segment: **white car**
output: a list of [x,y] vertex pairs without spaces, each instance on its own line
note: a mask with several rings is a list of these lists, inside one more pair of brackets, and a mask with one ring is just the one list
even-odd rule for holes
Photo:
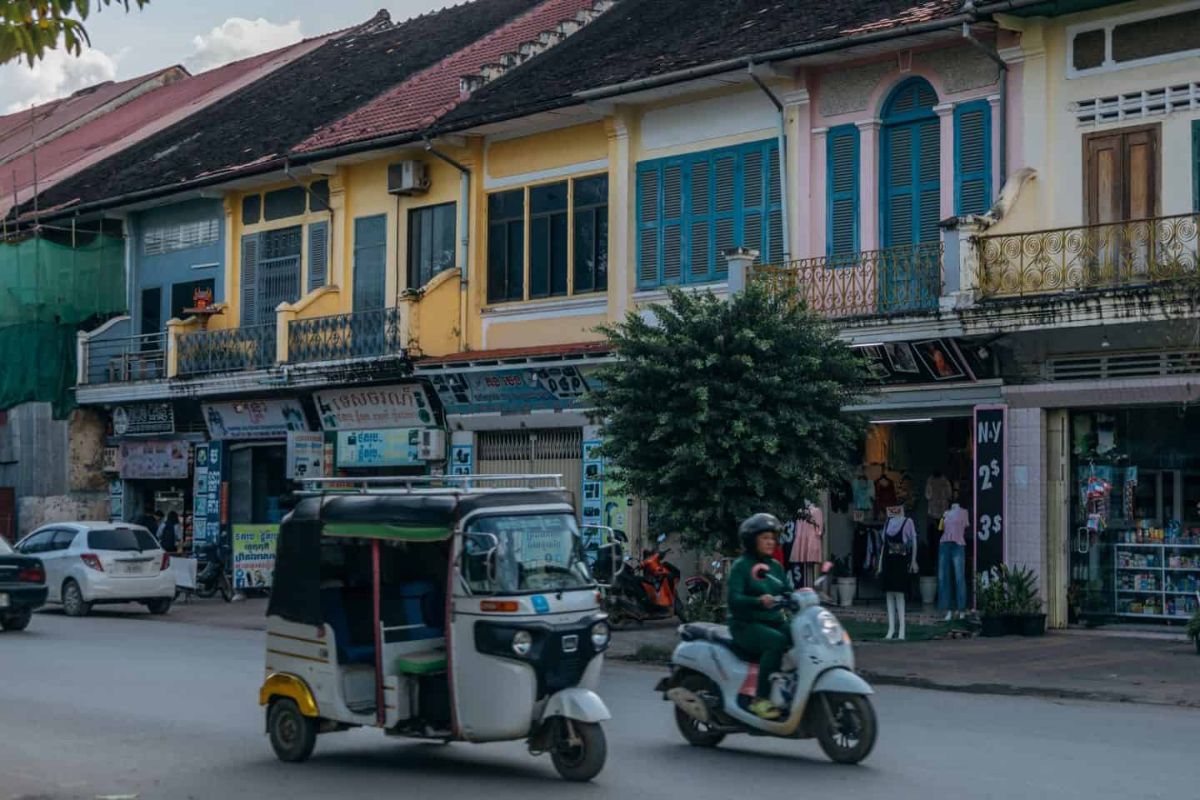
[[131,523],[89,522],[48,524],[37,529],[16,545],[16,553],[39,557],[44,565],[49,593],[48,602],[61,604],[69,616],[85,616],[94,604],[141,602],[154,614],[166,614],[169,610],[176,592],[176,584],[169,558],[153,535],[143,527]]

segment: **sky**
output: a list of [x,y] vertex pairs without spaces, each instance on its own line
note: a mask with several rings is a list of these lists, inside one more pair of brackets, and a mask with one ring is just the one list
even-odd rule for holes
[[367,21],[381,8],[387,8],[394,22],[454,4],[459,0],[311,0],[152,0],[140,11],[132,10],[127,14],[118,5],[92,14],[86,24],[92,45],[79,58],[50,50],[46,59],[31,70],[24,61],[0,66],[0,114],[11,113],[68,95],[80,89],[107,80],[124,80],[180,63],[193,74],[314,36]]

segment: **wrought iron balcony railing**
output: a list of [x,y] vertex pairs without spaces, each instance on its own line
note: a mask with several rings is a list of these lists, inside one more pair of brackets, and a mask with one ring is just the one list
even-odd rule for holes
[[937,309],[943,286],[943,245],[938,242],[805,259],[778,266],[768,265],[751,267],[751,278],[768,281],[773,290],[805,301],[810,309],[825,316],[833,318],[890,316]]
[[340,360],[398,354],[403,351],[403,324],[401,310],[397,308],[386,308],[315,318],[294,320],[289,323],[288,338],[288,355],[291,362],[298,363]]
[[984,297],[1016,296],[1163,283],[1196,277],[1198,273],[1198,215],[1186,214],[1115,223],[983,237],[978,238],[979,284]]
[[93,385],[158,380],[166,377],[166,333],[156,333],[147,335],[89,339],[85,341],[83,356],[85,367],[82,377],[84,383]]
[[276,363],[276,324],[272,323],[258,325],[181,334],[177,338],[177,371],[179,375],[199,375],[269,368]]

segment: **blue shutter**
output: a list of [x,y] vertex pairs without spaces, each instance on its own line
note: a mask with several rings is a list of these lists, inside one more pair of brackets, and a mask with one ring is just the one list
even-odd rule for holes
[[859,249],[859,132],[856,126],[848,125],[829,130],[827,141],[827,255],[854,253]]
[[324,221],[309,224],[309,238],[308,254],[309,260],[309,270],[308,291],[312,291],[326,284],[328,278],[327,274],[329,249],[328,244],[328,221]]
[[914,241],[914,143],[915,129],[912,125],[887,129],[885,153],[886,157],[887,203],[883,233],[885,247],[909,245]]
[[940,240],[941,195],[940,186],[941,161],[940,154],[941,133],[939,121],[924,122],[919,126],[918,197],[919,208],[918,229],[915,236],[915,241],[924,242],[936,242]]
[[385,304],[387,214],[354,219],[353,307],[356,312],[383,308]]
[[1193,158],[1193,205],[1195,211],[1200,212],[1200,120],[1194,120],[1192,126]]
[[680,283],[682,279],[684,219],[684,189],[683,184],[684,162],[680,159],[672,159],[664,164],[662,171],[661,191],[662,269],[662,282],[666,284]]
[[983,214],[989,209],[992,201],[991,182],[991,138],[990,107],[987,101],[981,100],[963,104],[956,107],[954,120],[955,142],[955,207],[957,215]]
[[764,229],[765,217],[764,208],[766,184],[764,177],[765,164],[761,147],[746,147],[742,154],[742,233],[741,246],[757,250],[760,254],[754,263],[762,263],[766,250],[764,243]]
[[661,169],[656,163],[648,165],[639,165],[637,177],[638,237],[638,285],[644,287],[657,285],[660,281],[659,242],[659,189]]
[[241,279],[241,326],[255,325],[258,321],[256,314],[257,309],[256,304],[258,248],[258,235],[242,236]]
[[735,232],[737,213],[736,201],[738,184],[736,154],[728,152],[714,154],[713,161],[714,177],[714,226],[716,275],[727,275],[728,265],[722,253],[736,246]]
[[767,211],[768,219],[767,248],[764,252],[764,258],[768,263],[783,264],[787,249],[783,234],[782,187],[778,146],[767,148],[768,165],[767,174],[768,186]]
[[688,190],[688,249],[689,277],[692,282],[700,282],[709,280],[714,270],[713,201],[713,163],[708,153],[692,160],[690,166]]

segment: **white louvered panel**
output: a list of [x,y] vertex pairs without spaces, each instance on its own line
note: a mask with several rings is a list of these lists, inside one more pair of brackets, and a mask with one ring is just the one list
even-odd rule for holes
[[1089,99],[1077,102],[1073,109],[1079,126],[1091,126],[1107,123],[1133,120],[1179,112],[1200,110],[1200,81],[1187,83]]

